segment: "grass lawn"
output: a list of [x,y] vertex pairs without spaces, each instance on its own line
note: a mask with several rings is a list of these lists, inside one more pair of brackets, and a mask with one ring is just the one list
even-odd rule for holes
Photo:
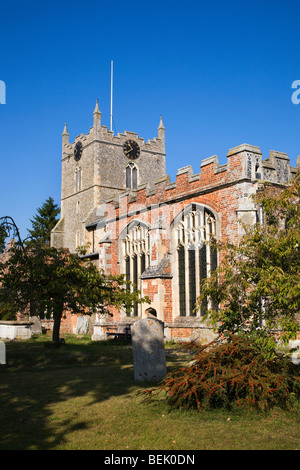
[[[50,337],[41,337],[27,341],[6,343],[6,365],[0,365],[0,450],[7,450],[141,450],[295,450],[300,448],[299,437],[299,408],[288,412],[277,409],[265,415],[252,412],[232,412],[220,411],[200,413],[170,410],[162,400],[154,404],[146,404],[138,393],[142,387],[134,382],[131,344],[120,341],[91,342],[89,337],[79,339],[71,336],[66,338],[66,344],[57,349],[52,347]],[[166,348],[168,369],[184,359],[182,354],[177,354],[177,349]]]

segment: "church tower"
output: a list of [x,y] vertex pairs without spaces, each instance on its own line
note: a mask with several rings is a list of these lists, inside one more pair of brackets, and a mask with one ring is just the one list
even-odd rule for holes
[[125,131],[116,135],[105,126],[101,124],[101,113],[97,99],[93,115],[93,124],[89,133],[78,135],[73,143],[69,143],[69,135],[66,123],[62,135],[62,173],[61,196],[61,217],[51,235],[51,242],[52,246],[68,248],[72,252],[87,243],[87,228],[99,218],[100,207],[107,201],[117,198],[126,191],[136,191],[140,186],[146,184],[150,189],[156,181],[166,176],[165,159],[165,130],[161,117],[158,129],[158,137],[146,142],[134,132]]

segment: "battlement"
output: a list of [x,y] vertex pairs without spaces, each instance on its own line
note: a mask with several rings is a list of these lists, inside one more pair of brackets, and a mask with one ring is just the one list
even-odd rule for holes
[[113,131],[109,130],[106,126],[101,124],[101,114],[97,103],[94,115],[94,125],[90,128],[90,132],[86,134],[82,133],[76,136],[73,142],[69,142],[69,135],[66,126],[62,135],[63,138],[62,147],[63,158],[71,155],[77,142],[81,141],[84,147],[85,147],[94,142],[96,142],[118,146],[122,146],[127,139],[132,139],[139,143],[142,152],[149,152],[153,154],[160,154],[165,155],[165,147],[164,128],[161,120],[158,130],[158,137],[155,137],[146,141],[136,133],[131,131],[125,131],[115,135]]
[[191,164],[177,169],[176,180],[172,183],[168,174],[163,177],[153,181],[151,185],[146,183],[139,185],[136,190],[126,190],[117,197],[108,199],[105,203],[113,203],[115,208],[119,206],[119,197],[124,198],[128,197],[128,204],[145,201],[145,197],[149,198],[149,202],[156,203],[189,196],[195,194],[204,194],[212,191],[216,191],[228,186],[241,182],[246,181],[254,183],[260,181],[265,181],[281,185],[287,184],[293,178],[300,166],[300,157],[298,157],[297,163],[297,167],[291,167],[289,157],[284,153],[271,150],[268,159],[262,160],[262,153],[259,147],[247,144],[242,144],[229,150],[227,154],[227,162],[220,165],[217,155],[206,158],[200,163],[200,172],[194,174]]
[[176,188],[181,185],[184,177],[186,185],[199,181],[199,186],[215,186],[221,183],[228,183],[242,179],[247,179],[252,181],[261,180],[281,184],[287,184],[293,177],[300,168],[300,157],[298,157],[297,163],[297,167],[291,167],[289,157],[284,153],[271,150],[268,159],[262,160],[262,153],[259,147],[254,146],[247,144],[243,144],[229,150],[227,154],[227,163],[220,165],[216,154],[203,160],[200,165],[200,173],[194,174],[190,164],[177,170],[176,178],[176,182],[169,183],[164,189],[171,190]]

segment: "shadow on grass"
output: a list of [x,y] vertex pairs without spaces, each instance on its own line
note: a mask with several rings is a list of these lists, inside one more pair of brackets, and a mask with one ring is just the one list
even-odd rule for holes
[[[89,422],[78,408],[102,402],[111,398],[125,395],[133,391],[136,387],[134,380],[132,351],[131,344],[121,341],[93,342],[86,340],[81,341],[71,340],[57,349],[51,346],[50,340],[46,341],[42,338],[25,342],[17,342],[7,343],[6,348],[7,365],[0,365],[0,449],[54,449],[64,441],[68,433],[75,430],[89,429]],[[52,411],[58,407],[60,412]],[[64,412],[64,404],[67,405]]]

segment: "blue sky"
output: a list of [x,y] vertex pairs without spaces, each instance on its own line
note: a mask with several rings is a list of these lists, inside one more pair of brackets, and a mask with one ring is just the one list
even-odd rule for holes
[[292,103],[292,82],[300,79],[300,1],[196,1],[192,0],[128,1],[16,1],[0,2],[0,79],[6,83],[6,104],[0,104],[0,131],[1,183],[0,216],[11,215],[25,237],[36,210],[50,195],[60,204],[61,152],[61,135],[66,121],[71,141],[81,132],[87,133],[92,125],[92,115],[97,98],[102,114],[102,124],[110,126],[110,62],[114,60],[114,133],[133,130],[146,140],[156,137],[161,113],[166,130],[167,171],[173,182],[178,168],[191,164],[195,173],[199,172],[201,160],[217,153],[220,163],[225,163],[228,149],[243,143],[259,146],[265,159],[272,149],[287,153],[293,167],[300,152],[300,106]]

